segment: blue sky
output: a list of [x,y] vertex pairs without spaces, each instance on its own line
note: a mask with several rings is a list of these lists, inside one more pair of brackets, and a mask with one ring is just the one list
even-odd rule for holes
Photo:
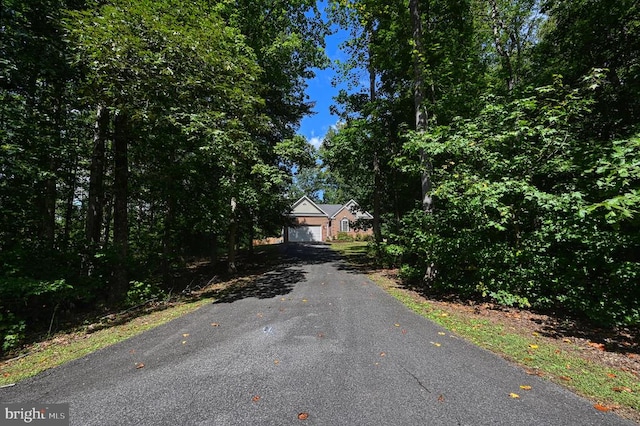
[[[335,75],[334,69],[330,68],[323,70],[315,69],[316,77],[307,81],[308,86],[306,92],[309,97],[309,101],[315,102],[314,115],[308,116],[303,119],[298,133],[302,135],[317,148],[321,143],[322,139],[329,129],[338,122],[338,117],[330,114],[329,108],[333,103],[333,97],[335,97],[342,86],[338,87],[333,87],[331,83],[332,79]],[[326,53],[332,62],[336,60],[345,58],[345,54],[340,50],[339,45],[348,38],[348,32],[341,30],[327,37],[326,42]],[[323,11],[325,2],[319,2],[318,7]]]

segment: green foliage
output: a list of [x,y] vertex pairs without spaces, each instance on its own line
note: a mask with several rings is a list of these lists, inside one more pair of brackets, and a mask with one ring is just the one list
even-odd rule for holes
[[18,347],[19,343],[25,338],[26,321],[17,319],[13,313],[9,312],[0,312],[0,333],[3,337],[1,348],[3,352],[7,352]]
[[0,302],[6,331],[25,323],[27,334],[77,318],[79,310],[92,310],[108,301],[115,304],[120,296],[129,304],[159,293],[156,287],[141,283],[162,281],[162,287],[174,287],[175,271],[191,258],[236,251],[235,245],[221,250],[232,237],[243,243],[258,234],[272,235],[281,231],[288,202],[285,192],[297,167],[314,165],[314,149],[295,132],[300,120],[312,110],[303,93],[313,68],[327,65],[322,47],[327,29],[314,3],[307,0],[283,2],[259,1],[224,2],[161,0],[120,0],[101,2],[61,0],[8,0],[0,3],[2,26],[0,44]]
[[492,98],[478,117],[472,120],[459,120],[423,135],[414,135],[406,147],[408,151],[423,149],[430,153],[434,170],[433,194],[438,210],[430,216],[418,211],[403,218],[403,231],[396,239],[405,249],[403,260],[407,265],[408,277],[416,279],[430,266],[436,264],[438,274],[431,286],[441,291],[452,291],[472,297],[489,297],[502,304],[541,308],[563,308],[605,323],[637,323],[640,295],[636,283],[640,272],[638,225],[639,200],[636,193],[640,160],[637,137],[604,145],[585,142],[581,139],[581,122],[589,116],[591,101],[578,90],[570,90],[558,84],[537,89],[532,95],[506,103]]
[[27,319],[32,321],[36,318],[41,318],[43,312],[50,313],[72,296],[74,289],[65,279],[45,280],[30,278],[22,276],[0,276],[0,336],[2,336],[2,351],[7,352],[18,347],[25,337],[27,329]]
[[353,236],[350,234],[346,232],[339,232],[336,237],[336,241],[341,242],[352,242],[355,240]]
[[125,304],[130,307],[139,305],[148,301],[165,298],[166,296],[165,292],[156,285],[148,282],[132,281],[130,284],[126,297]]

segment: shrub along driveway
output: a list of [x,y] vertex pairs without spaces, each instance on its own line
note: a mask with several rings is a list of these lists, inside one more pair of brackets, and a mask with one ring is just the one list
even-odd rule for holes
[[529,375],[492,354],[463,341],[442,328],[412,312],[337,257],[327,246],[289,245],[286,263],[252,283],[197,311],[135,337],[1,390],[0,402],[70,402],[71,424],[78,425],[274,424],[365,425],[537,424],[556,425],[631,425],[613,414],[596,411],[591,403],[543,379]]

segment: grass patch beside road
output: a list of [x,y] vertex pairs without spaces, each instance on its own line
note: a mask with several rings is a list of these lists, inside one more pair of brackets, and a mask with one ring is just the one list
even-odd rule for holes
[[[370,263],[364,270],[373,281],[416,313],[441,325],[461,337],[506,359],[521,365],[527,373],[551,380],[576,392],[594,401],[594,409],[613,410],[626,417],[640,423],[640,382],[636,372],[614,367],[604,362],[600,362],[592,356],[586,356],[588,352],[602,350],[602,355],[607,355],[603,348],[597,349],[574,343],[573,340],[547,336],[532,330],[531,326],[527,327],[521,322],[511,320],[505,312],[504,321],[486,319],[474,314],[470,305],[431,301],[419,294],[403,287],[397,279],[391,278],[380,270],[375,270]],[[344,243],[331,246],[354,264],[363,266],[367,261],[366,250],[360,245],[350,246]],[[613,355],[625,357],[620,354],[608,354]]]
[[207,267],[208,262],[195,263],[184,271],[184,278],[187,282],[202,284],[190,289],[188,297],[180,296],[171,301],[142,306],[141,308],[108,315],[92,324],[78,325],[57,334],[45,340],[31,343],[21,349],[21,355],[8,360],[0,360],[0,387],[9,386],[41,372],[127,339],[189,313],[206,304],[211,303],[231,289],[243,287],[262,274],[281,262],[281,245],[262,245],[255,248],[252,254],[243,253],[237,261],[242,264],[243,273],[235,277],[220,275],[221,279],[213,275],[214,271]]
[[176,303],[164,309],[134,318],[124,323],[99,330],[93,333],[82,331],[60,334],[46,341],[35,343],[25,349],[26,355],[0,363],[0,386],[10,385],[42,372],[124,340],[177,318],[195,310],[211,301],[210,297],[189,302]]

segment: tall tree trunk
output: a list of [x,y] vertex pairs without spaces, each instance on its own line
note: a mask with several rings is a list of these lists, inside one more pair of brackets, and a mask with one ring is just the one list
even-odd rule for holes
[[91,157],[89,184],[89,189],[87,210],[85,228],[85,238],[89,245],[94,247],[100,244],[100,240],[103,220],[104,202],[104,176],[105,148],[109,122],[109,113],[107,107],[103,105],[98,105],[94,127],[92,158]]
[[[505,81],[508,89],[510,92],[514,88],[516,81],[516,77],[514,73],[511,57],[511,54],[509,50],[503,43],[499,33],[508,31],[504,22],[500,16],[500,13],[498,9],[497,0],[489,0],[489,4],[491,8],[491,21],[496,51],[501,58],[505,74],[506,72]],[[513,38],[511,34],[509,38]]]
[[46,247],[53,249],[55,244],[55,219],[56,207],[57,193],[55,173],[56,173],[56,162],[53,156],[55,154],[49,154],[51,155],[48,166],[49,177],[46,180],[44,184],[44,213],[42,221],[42,238],[46,245]]
[[236,246],[238,226],[236,215],[237,203],[235,197],[232,197],[230,202],[231,212],[229,226],[228,249],[228,272],[234,275],[237,271],[236,262]]
[[[423,42],[422,13],[421,15],[419,0],[410,0],[409,5],[412,27],[412,35],[414,46],[413,62],[414,64],[414,97],[415,119],[415,128],[418,133],[426,132],[428,128],[428,112],[424,104],[426,96],[425,68],[426,66],[425,62],[426,54]],[[425,212],[431,212],[433,209],[433,202],[430,195],[431,189],[431,165],[425,152],[421,149],[420,159],[423,169],[421,180],[422,206]]]
[[123,297],[128,288],[128,275],[127,266],[128,244],[128,163],[128,125],[126,115],[122,112],[118,112],[115,117],[114,122],[114,190],[113,237],[114,244],[117,254],[117,263],[114,269],[113,277],[110,294],[111,302],[117,302]]
[[[174,184],[173,179],[170,177],[168,178],[172,180],[168,183],[169,190],[167,194],[167,207],[164,224],[163,245],[163,253],[161,265],[163,279],[163,283],[168,286],[171,286],[172,277],[171,276],[171,266],[175,245],[173,240],[175,223],[176,201]],[[173,152],[170,160],[173,165],[175,155],[174,157]]]
[[210,242],[211,247],[210,250],[210,261],[213,268],[215,268],[216,265],[218,260],[218,235],[214,232],[211,233]]
[[[381,197],[381,172],[379,154],[379,145],[374,141],[373,167],[374,177],[373,206],[373,229],[374,239],[376,243],[382,242],[381,223],[380,219]],[[373,59],[371,50],[373,34],[371,30],[369,32],[369,49],[368,53],[369,57],[369,64],[368,69],[369,73],[370,93],[370,99],[371,103],[375,102],[377,97],[376,90],[376,73],[373,63]]]
[[250,217],[248,225],[248,253],[250,257],[253,257],[254,253],[254,237],[255,239],[254,225],[256,221],[252,213],[248,216]]
[[102,243],[104,247],[110,246],[109,245],[112,237],[111,232],[112,228],[113,210],[113,194],[109,192],[110,193],[105,193],[104,212],[104,227],[102,239]]
[[69,178],[67,184],[68,188],[67,191],[65,211],[65,219],[63,231],[63,236],[61,246],[64,251],[68,249],[73,218],[75,194],[77,183],[78,159],[78,155],[76,154],[71,170],[69,172]]
[[[425,81],[426,57],[426,53],[423,42],[422,17],[419,0],[410,0],[409,3],[413,32],[414,50],[414,100],[416,132],[423,133],[428,130],[428,112],[424,104],[426,96]],[[431,172],[432,166],[423,148],[420,153],[420,159],[423,169],[421,179],[422,205],[425,212],[430,214],[433,213],[433,201],[431,195]],[[434,263],[429,263],[423,279],[427,283],[432,282],[435,278],[437,271]]]

